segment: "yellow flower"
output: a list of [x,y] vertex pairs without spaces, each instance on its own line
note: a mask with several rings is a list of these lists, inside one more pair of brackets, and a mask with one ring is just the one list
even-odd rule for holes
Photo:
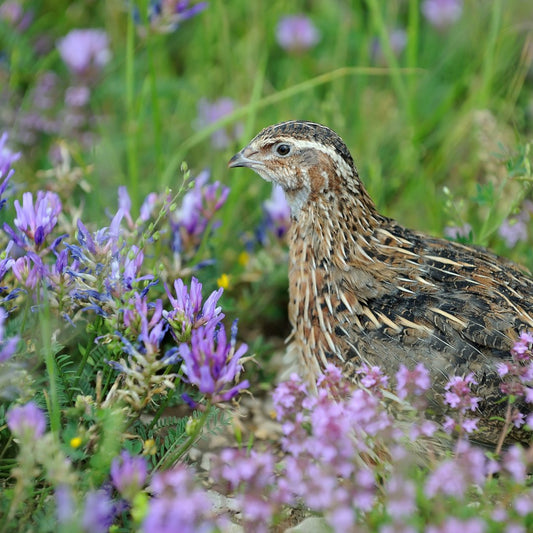
[[154,455],[157,451],[157,447],[154,439],[147,439],[143,444],[143,455]]
[[225,290],[229,288],[230,284],[230,278],[227,274],[223,273],[217,280],[217,283],[219,287],[221,287]]
[[70,441],[70,446],[75,449],[76,449],[82,444],[82,440],[80,437],[76,436],[77,437],[73,437]]
[[250,260],[250,256],[247,251],[242,251],[239,255],[238,258],[238,262],[241,266],[246,267]]

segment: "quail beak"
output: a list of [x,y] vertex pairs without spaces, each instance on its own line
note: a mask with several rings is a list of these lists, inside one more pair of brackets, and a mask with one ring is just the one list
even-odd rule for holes
[[247,147],[246,147],[233,156],[228,163],[228,168],[243,167],[253,168],[259,166],[260,162],[251,158],[251,157],[257,153],[252,151]]

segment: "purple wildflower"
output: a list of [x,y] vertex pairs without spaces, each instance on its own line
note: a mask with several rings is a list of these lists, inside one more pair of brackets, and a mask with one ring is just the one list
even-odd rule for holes
[[297,413],[301,411],[301,407],[308,395],[307,385],[296,373],[292,373],[289,379],[279,384],[275,389],[273,393],[273,402],[278,420],[282,421],[288,418],[294,417]]
[[182,21],[189,19],[197,15],[207,8],[209,2],[200,2],[190,5],[190,0],[155,0],[150,2],[148,16],[151,28],[158,33],[169,33],[175,31],[179,26]]
[[159,198],[157,194],[152,192],[147,195],[141,206],[140,211],[140,219],[145,223],[151,216],[155,206],[158,202]]
[[478,448],[474,447],[463,441],[459,445],[455,456],[440,463],[431,473],[427,479],[425,488],[426,494],[430,497],[440,494],[452,496],[460,498],[472,484],[483,484],[489,469],[489,463],[482,450]]
[[[23,232],[30,241],[34,241],[37,248],[41,246],[46,238],[52,231],[57,223],[58,217],[62,209],[62,205],[58,195],[53,192],[38,191],[34,205],[32,192],[27,192],[23,194],[23,200],[22,207],[16,199],[14,203],[17,215],[14,220],[14,224],[19,230]],[[17,236],[11,229],[5,226],[6,230],[15,240]]]
[[147,477],[147,462],[144,456],[132,456],[126,451],[122,451],[120,456],[114,458],[111,465],[110,470],[111,480],[114,486],[126,500],[132,501],[134,497],[143,487]]
[[253,450],[249,453],[243,449],[224,449],[221,454],[219,460],[214,470],[214,475],[228,483],[231,490],[237,493],[237,500],[248,528],[252,525],[253,531],[264,532],[268,531],[266,526],[279,507],[280,502],[275,491],[275,479],[274,475],[276,460],[272,453],[266,452],[258,453]]
[[228,401],[249,385],[247,380],[227,388],[238,376],[242,368],[239,361],[247,349],[247,345],[243,344],[235,351],[235,338],[233,334],[228,344],[225,329],[221,324],[215,329],[214,323],[192,330],[190,344],[180,344],[179,353],[183,361],[183,371],[187,381],[197,386],[202,393],[212,398],[213,401]]
[[65,97],[65,104],[70,107],[83,107],[89,102],[90,98],[90,89],[85,85],[80,85],[66,88]]
[[472,228],[470,224],[466,223],[461,226],[449,226],[445,227],[444,232],[445,237],[449,239],[455,240],[468,239],[472,232]]
[[357,373],[362,376],[360,379],[361,384],[365,387],[376,391],[387,386],[388,380],[388,376],[384,374],[379,366],[375,366],[369,367],[365,364],[363,364]]
[[276,27],[276,37],[279,45],[284,49],[290,52],[301,53],[307,51],[318,43],[320,39],[320,34],[313,22],[306,16],[301,14],[281,18]]
[[136,292],[132,297],[133,308],[124,310],[124,322],[130,334],[136,334],[141,345],[140,349],[141,353],[156,354],[159,352],[160,344],[167,330],[167,324],[163,317],[162,300],[158,299],[153,305],[149,305],[147,295],[142,295]]
[[421,362],[412,370],[410,370],[402,364],[396,374],[397,386],[397,393],[399,398],[404,399],[409,396],[420,397],[424,395],[431,385],[431,382],[428,371]]
[[87,493],[85,502],[85,506],[82,518],[82,523],[84,530],[93,533],[108,533],[110,527],[113,521],[114,515],[114,507],[107,493],[103,490],[98,490]]
[[499,235],[503,238],[507,247],[512,249],[519,242],[523,242],[527,241],[528,236],[527,221],[520,217],[516,217],[512,219],[505,219],[498,230]]
[[0,178],[6,177],[9,173],[11,169],[12,164],[20,158],[21,154],[20,152],[12,152],[7,146],[8,135],[5,131],[0,137]]
[[65,484],[64,485],[60,485],[55,489],[56,515],[57,520],[60,525],[67,525],[72,521],[75,511],[75,502],[70,487]]
[[[395,56],[400,56],[407,44],[407,32],[402,28],[396,28],[389,33],[389,43],[392,51]],[[382,64],[386,64],[386,59],[380,39],[376,39],[373,43],[372,48],[372,56],[375,62]]]
[[202,305],[202,285],[194,276],[191,280],[190,289],[187,288],[181,279],[175,280],[174,285],[175,297],[170,291],[165,283],[165,289],[173,310],[164,314],[165,319],[169,322],[173,336],[180,342],[184,340],[189,335],[191,330],[202,326],[206,326],[210,327],[222,321],[224,315],[221,311],[221,307],[217,305],[223,291],[222,287],[212,293]]
[[131,212],[132,203],[129,195],[125,186],[119,186],[118,191],[118,196],[119,210],[121,210],[130,228],[133,228],[134,224],[131,216]]
[[196,177],[193,188],[184,195],[180,208],[175,211],[171,218],[171,224],[174,234],[173,250],[179,254],[182,250],[193,251],[199,246],[209,222],[225,202],[229,193],[229,189],[218,182],[208,184],[209,173],[205,170]]
[[8,315],[4,309],[0,307],[0,364],[7,360],[15,353],[19,339],[19,337],[15,336],[8,339],[4,339],[5,330],[4,325]]
[[81,75],[85,74],[94,69],[98,70],[107,64],[111,56],[109,48],[109,44],[108,37],[105,31],[97,29],[77,29],[71,31],[57,43],[57,47],[62,58],[70,70],[76,74]]
[[463,4],[463,0],[424,0],[421,7],[423,14],[430,24],[439,29],[443,29],[455,23],[460,17],[462,13]]
[[14,153],[6,146],[8,135],[5,131],[0,137],[0,179],[3,180],[0,184],[0,210],[5,204],[6,200],[1,198],[3,194],[4,194],[10,179],[14,172],[15,171],[11,168],[12,164],[20,158],[21,154],[20,152]]
[[37,255],[30,252],[25,256],[17,258],[12,264],[11,269],[17,280],[27,289],[33,290],[43,278],[46,272],[46,268],[41,259],[38,255]]
[[263,203],[263,209],[266,216],[266,227],[272,231],[277,238],[283,238],[286,234],[290,225],[290,209],[283,190],[280,186],[276,185],[273,188],[271,197]]
[[178,464],[171,470],[155,473],[150,488],[154,496],[149,503],[149,509],[142,528],[145,533],[173,533],[178,531],[184,533],[206,533],[214,530],[215,524],[209,518],[210,503],[206,493],[196,487],[192,473],[186,466]]
[[519,446],[514,444],[504,455],[502,464],[503,470],[510,474],[514,481],[517,483],[523,484],[526,479],[528,466],[525,451]]
[[452,377],[445,387],[445,393],[444,400],[449,406],[463,414],[468,410],[474,411],[477,408],[480,398],[472,396],[470,386],[473,384],[477,384],[472,373],[463,378],[456,376]]
[[[233,112],[236,106],[234,100],[227,98],[220,98],[212,102],[204,98],[200,99],[197,105],[198,113],[198,117],[195,124],[198,129],[202,129],[207,127]],[[214,148],[221,150],[226,148],[233,142],[240,138],[244,129],[243,124],[240,122],[234,125],[233,128],[221,128],[215,131],[211,137],[211,141]]]
[[7,421],[7,425],[13,435],[19,438],[37,439],[43,435],[46,429],[46,420],[44,412],[33,402],[29,402],[25,405],[12,407],[7,413],[6,417]]
[[451,517],[446,519],[440,526],[431,525],[426,529],[426,533],[456,533],[459,531],[463,533],[485,533],[486,529],[485,523],[481,520],[477,518],[473,518],[465,520],[461,520],[455,517]]
[[386,493],[388,497],[387,508],[388,513],[395,519],[411,516],[416,512],[416,488],[413,482],[393,474],[387,482],[386,489]]

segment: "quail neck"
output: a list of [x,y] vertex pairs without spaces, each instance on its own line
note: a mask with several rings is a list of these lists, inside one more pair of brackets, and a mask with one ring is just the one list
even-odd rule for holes
[[[509,359],[511,347],[521,332],[533,328],[533,280],[521,268],[487,251],[436,238],[404,227],[393,220],[379,214],[360,180],[351,155],[341,138],[328,127],[305,121],[291,121],[265,128],[228,162],[230,167],[249,167],[264,179],[282,186],[290,206],[292,220],[289,232],[289,317],[292,327],[288,352],[297,361],[300,372],[312,383],[328,363],[340,364],[346,377],[354,378],[361,364],[378,365],[391,375],[402,364],[410,368],[421,362],[429,369],[434,386],[434,397],[439,398],[451,376],[473,374],[478,384],[475,392],[480,398],[479,411],[485,442],[496,442],[501,427],[496,418],[505,416],[506,403],[502,402],[501,379],[497,372],[498,364]],[[443,411],[438,399],[434,403],[435,412]],[[514,431],[516,438],[521,438],[521,431]],[[521,412],[530,410],[529,404]]]

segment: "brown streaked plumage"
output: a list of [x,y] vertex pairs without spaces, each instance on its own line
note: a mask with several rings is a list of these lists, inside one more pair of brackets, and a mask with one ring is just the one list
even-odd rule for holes
[[[479,440],[496,443],[501,432],[501,423],[491,419],[505,414],[505,403],[496,403],[502,398],[495,364],[510,357],[509,351],[522,330],[533,329],[533,280],[513,264],[487,251],[432,237],[403,227],[393,220],[379,214],[360,180],[351,155],[341,138],[327,127],[310,122],[292,121],[265,128],[228,163],[230,167],[249,167],[266,180],[280,185],[284,190],[291,209],[289,284],[290,297],[289,314],[293,329],[289,349],[299,360],[302,372],[312,381],[328,362],[340,364],[349,378],[360,364],[379,365],[391,375],[402,363],[411,368],[421,361],[430,371],[436,392],[441,394],[450,376],[473,372],[478,383],[475,393],[482,399],[477,416],[481,417]],[[522,440],[530,435],[516,430],[510,437]]]

